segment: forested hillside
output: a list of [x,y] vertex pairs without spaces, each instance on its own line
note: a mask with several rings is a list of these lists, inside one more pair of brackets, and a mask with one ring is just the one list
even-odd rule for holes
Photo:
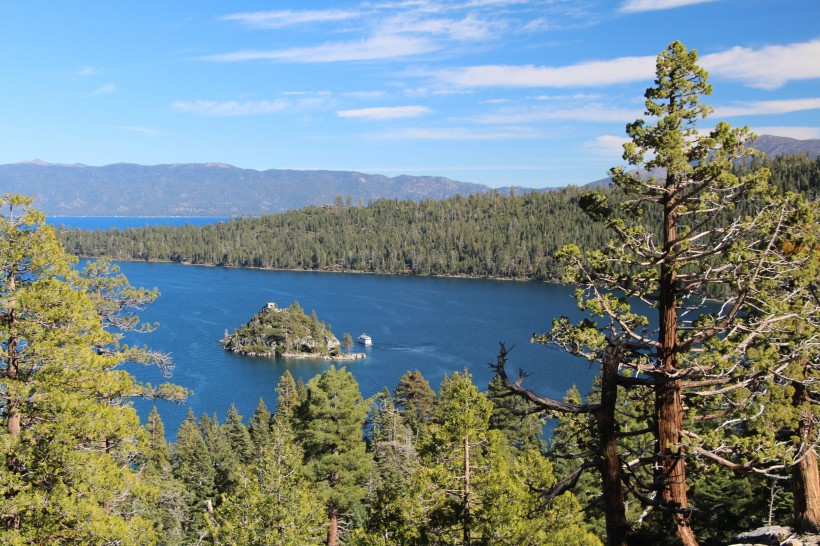
[[[565,244],[576,244],[583,248],[594,248],[606,243],[608,236],[601,225],[590,221],[576,205],[585,189],[571,187],[561,190],[511,195],[494,193],[459,196],[441,201],[427,200],[420,202],[381,199],[366,206],[346,206],[312,207],[259,218],[240,218],[225,223],[196,227],[150,227],[120,231],[65,231],[61,235],[67,249],[76,255],[131,260],[154,260],[247,267],[433,275],[485,276],[537,280],[556,280],[561,274],[554,255]],[[764,163],[772,172],[771,184],[781,191],[795,191],[814,198],[820,190],[820,158],[812,160],[803,155],[777,157]],[[745,168],[758,168],[759,163]]]

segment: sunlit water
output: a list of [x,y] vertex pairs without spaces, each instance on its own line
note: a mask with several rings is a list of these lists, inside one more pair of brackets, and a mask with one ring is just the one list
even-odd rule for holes
[[[184,405],[161,401],[134,401],[143,420],[153,405],[157,405],[171,439],[190,408],[197,414],[217,415],[221,423],[232,402],[246,419],[251,416],[261,397],[271,410],[276,402],[275,385],[285,369],[305,382],[331,365],[322,360],[291,360],[243,356],[224,351],[219,341],[225,332],[243,325],[269,301],[284,307],[297,300],[308,314],[314,309],[321,320],[329,324],[339,340],[346,331],[355,338],[364,331],[373,337],[372,348],[357,344],[353,351],[367,353],[367,359],[345,363],[367,398],[386,387],[392,391],[405,371],[418,369],[436,390],[446,374],[467,369],[481,390],[485,390],[493,374],[488,363],[495,361],[500,341],[513,348],[507,370],[514,375],[520,367],[533,374],[524,384],[541,394],[559,399],[575,383],[586,393],[593,374],[586,362],[529,342],[533,332],[545,332],[555,317],[565,315],[580,319],[570,288],[546,283],[376,275],[254,270],[161,263],[125,262],[119,264],[132,285],[160,289],[160,299],[139,314],[144,322],[160,322],[158,330],[128,340],[172,355],[176,365],[170,380],[154,369],[131,364],[127,367],[139,380],[158,384],[169,380],[194,391]],[[108,227],[100,220],[87,227]],[[116,218],[108,224],[124,227]]]
[[[135,402],[143,418],[156,403],[171,437],[191,406],[196,415],[215,413],[222,421],[232,402],[243,416],[251,416],[261,396],[270,408],[275,404],[274,387],[285,369],[305,381],[329,367],[326,361],[276,359],[244,356],[225,352],[218,341],[226,329],[231,330],[248,321],[268,301],[287,307],[296,299],[308,313],[314,309],[340,339],[345,331],[355,338],[364,331],[373,337],[372,348],[357,344],[355,351],[368,353],[366,359],[347,363],[366,398],[387,387],[392,391],[405,371],[419,369],[435,389],[446,374],[467,369],[483,391],[493,376],[488,364],[496,359],[500,341],[513,348],[508,367],[511,374],[522,367],[533,374],[525,383],[543,395],[560,398],[575,383],[585,392],[592,374],[585,362],[529,342],[532,333],[546,330],[554,316],[577,314],[569,288],[549,284],[479,280],[253,270],[152,263],[121,263],[122,270],[134,285],[160,288],[161,297],[140,315],[145,321],[161,323],[157,331],[134,340],[172,355],[176,365],[171,380],[195,392],[183,406],[165,402]],[[139,379],[157,384],[165,380],[155,369],[128,366]]]

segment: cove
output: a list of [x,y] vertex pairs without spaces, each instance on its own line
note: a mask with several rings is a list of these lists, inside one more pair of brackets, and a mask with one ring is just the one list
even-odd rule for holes
[[368,353],[366,359],[346,363],[367,398],[386,387],[392,391],[405,371],[418,369],[436,390],[446,374],[467,369],[480,390],[485,390],[493,374],[488,365],[496,359],[500,341],[513,348],[507,365],[511,374],[522,368],[533,375],[524,384],[542,395],[559,398],[574,384],[587,393],[594,373],[585,360],[571,357],[561,351],[529,343],[532,333],[548,331],[554,317],[565,315],[575,320],[580,318],[570,287],[545,283],[357,274],[256,270],[163,263],[123,262],[117,263],[132,285],[160,289],[161,298],[140,313],[141,320],[161,325],[151,334],[130,335],[126,341],[171,354],[176,364],[171,378],[165,378],[156,369],[135,364],[125,365],[138,379],[156,385],[169,380],[194,392],[184,404],[137,399],[133,402],[143,420],[155,404],[164,421],[168,438],[172,439],[190,407],[198,418],[202,414],[216,415],[222,423],[232,402],[247,422],[261,397],[272,411],[276,401],[275,386],[284,369],[305,381],[329,368],[330,363],[319,360],[292,360],[245,356],[223,351],[219,342],[224,332],[240,326],[269,301],[286,307],[296,299],[308,314],[313,309],[340,339],[345,331],[355,337],[364,332],[373,337],[373,347],[356,346],[355,351]]

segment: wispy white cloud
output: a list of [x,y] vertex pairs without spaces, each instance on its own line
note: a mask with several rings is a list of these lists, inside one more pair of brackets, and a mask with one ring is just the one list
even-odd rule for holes
[[305,97],[309,96],[318,97],[327,97],[332,95],[332,91],[287,91],[282,93],[285,96],[292,96]]
[[236,101],[226,101],[222,102],[205,100],[197,100],[195,101],[176,101],[171,103],[171,107],[179,112],[199,114],[209,116],[239,116],[269,114],[284,111],[292,107],[292,102],[284,100]]
[[476,66],[442,71],[435,74],[441,79],[451,84],[464,87],[592,87],[647,80],[654,74],[655,56],[642,56],[640,57],[623,57],[610,60],[592,61],[563,67],[499,65]]
[[512,124],[533,123],[549,121],[612,122],[627,122],[642,117],[642,111],[637,109],[617,108],[601,105],[592,104],[564,107],[550,108],[534,107],[503,111],[472,117],[471,121],[482,124]]
[[373,136],[379,139],[404,140],[449,140],[460,141],[483,140],[504,140],[537,138],[543,135],[529,128],[513,128],[502,131],[486,132],[464,127],[450,127],[448,128],[411,128],[384,132]]
[[201,57],[202,60],[221,62],[233,62],[259,60],[312,63],[355,61],[365,61],[396,58],[428,53],[437,49],[430,41],[420,37],[389,35],[378,35],[359,41],[329,43],[316,46],[292,48],[277,50],[257,51],[251,50]]
[[593,101],[601,99],[601,95],[588,93],[573,93],[575,94],[557,95],[538,95],[531,98],[538,101],[555,101],[578,100]]
[[361,12],[349,10],[329,9],[327,10],[305,10],[301,11],[291,10],[265,11],[230,14],[222,17],[221,20],[238,21],[249,26],[257,28],[279,28],[289,26],[316,23],[338,22],[359,17]]
[[93,66],[86,65],[75,71],[73,75],[76,77],[81,78],[87,77],[99,74],[101,73],[101,70]]
[[592,140],[585,143],[584,147],[597,155],[607,157],[620,157],[623,153],[623,144],[629,141],[629,138],[609,135],[601,135]]
[[340,93],[341,96],[357,98],[364,99],[375,99],[384,97],[388,94],[384,91],[362,91],[344,92]]
[[619,11],[626,13],[662,10],[677,8],[690,5],[712,2],[717,0],[627,0],[620,6]]
[[90,96],[94,96],[113,93],[116,89],[116,85],[111,83],[102,86],[96,89],[89,94]]
[[401,91],[406,97],[420,97],[439,96],[472,94],[475,91],[468,89],[442,88],[417,87],[413,88],[406,88]]
[[820,127],[792,127],[780,126],[760,127],[756,126],[752,128],[755,133],[759,135],[765,135],[763,134],[799,139],[803,140],[810,139],[820,139]]
[[549,19],[541,17],[530,21],[520,29],[520,32],[525,33],[531,33],[548,31],[556,29],[556,25]]
[[806,42],[783,45],[771,45],[756,49],[735,47],[723,52],[705,55],[700,60],[703,66],[714,76],[741,82],[751,87],[772,90],[781,87],[790,81],[820,78],[820,39]]
[[424,106],[402,106],[398,107],[378,107],[355,109],[337,111],[337,115],[342,118],[363,118],[373,120],[383,120],[409,118],[415,118],[432,112],[432,110]]
[[[457,68],[435,72],[434,76],[451,85],[467,88],[489,87],[525,88],[530,87],[553,88],[578,87],[593,87],[652,80],[655,70],[655,56],[637,56],[584,62],[561,67],[528,65],[488,65]],[[820,40],[784,45],[773,45],[755,49],[736,47],[722,52],[704,55],[699,61],[714,77],[738,81],[748,86],[771,90],[781,87],[790,81],[820,78]]]
[[790,99],[763,101],[757,101],[740,103],[732,106],[725,106],[716,108],[715,115],[721,117],[747,116],[760,115],[781,114],[802,111],[820,109],[820,97],[816,98]]
[[120,128],[125,131],[133,132],[141,134],[148,136],[158,136],[162,134],[162,132],[156,128],[143,126],[124,126]]
[[267,50],[248,49],[207,56],[200,59],[221,62],[234,62],[252,60],[271,60],[283,62],[339,62],[395,58],[437,51],[447,51],[465,44],[479,44],[490,46],[502,43],[505,36],[523,33],[543,32],[548,29],[544,13],[562,22],[566,18],[588,17],[584,11],[560,2],[533,5],[531,0],[474,0],[458,2],[441,2],[426,0],[412,0],[393,2],[363,2],[351,9],[275,10],[227,14],[219,19],[226,21],[236,21],[250,27],[272,29],[302,25],[322,25],[326,32],[316,33],[314,37],[343,32],[359,37],[354,40],[299,47]]
[[436,37],[456,42],[475,41],[486,41],[499,35],[507,29],[509,23],[502,19],[483,18],[476,15],[470,14],[460,18],[439,17],[435,18],[421,16],[417,13],[410,12],[390,17],[378,23],[379,32],[394,34]]

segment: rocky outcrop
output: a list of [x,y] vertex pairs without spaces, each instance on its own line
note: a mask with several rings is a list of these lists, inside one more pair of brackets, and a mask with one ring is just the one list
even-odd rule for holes
[[264,356],[277,356],[303,358],[351,359],[355,357],[342,354],[340,341],[333,334],[325,323],[320,321],[314,312],[309,316],[305,314],[297,302],[286,308],[281,308],[271,301],[265,305],[250,321],[232,333],[227,332],[221,341],[225,350],[249,355]]
[[766,526],[754,530],[742,533],[736,537],[735,542],[730,546],[820,546],[820,535],[800,535],[792,529],[788,527],[778,526]]

